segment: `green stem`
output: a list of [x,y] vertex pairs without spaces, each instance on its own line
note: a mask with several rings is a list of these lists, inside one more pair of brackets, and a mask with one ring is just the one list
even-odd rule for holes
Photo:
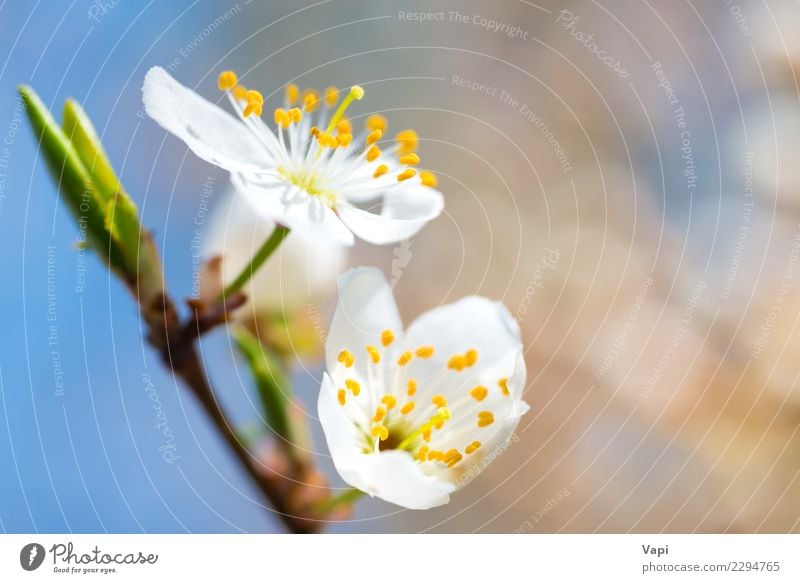
[[219,299],[223,301],[227,297],[241,290],[242,288],[280,245],[289,233],[290,229],[281,225],[277,225],[273,232],[259,249],[233,282],[226,286],[220,295]]
[[328,514],[341,506],[350,505],[354,503],[364,496],[365,492],[354,488],[350,488],[341,493],[326,500],[319,506],[318,510],[323,514]]

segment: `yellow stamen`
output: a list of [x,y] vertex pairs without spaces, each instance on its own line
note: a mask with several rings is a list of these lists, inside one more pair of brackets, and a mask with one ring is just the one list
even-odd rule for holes
[[415,406],[415,402],[413,401],[409,401],[402,406],[401,411],[400,409],[401,414],[405,415],[409,413],[414,410]]
[[338,122],[339,122],[352,101],[362,99],[364,95],[364,89],[359,86],[353,86],[346,97],[342,101],[332,117],[330,122],[326,131],[331,132]]
[[407,169],[400,173],[397,178],[398,182],[401,182],[409,179],[415,176],[417,171],[411,168],[407,168]]
[[295,83],[291,83],[286,87],[285,94],[285,98],[289,106],[290,105],[294,105],[298,100],[300,93],[299,87]]
[[421,462],[425,461],[427,457],[429,449],[429,446],[425,445],[421,446],[417,454],[417,460]]
[[366,155],[366,159],[370,162],[374,161],[376,159],[380,156],[381,152],[380,148],[374,144],[368,150]]
[[418,148],[418,136],[414,130],[408,129],[400,132],[395,136],[398,143],[398,152],[400,156],[412,153]]
[[450,449],[445,455],[442,461],[447,464],[448,468],[451,468],[458,463],[464,458],[461,453],[454,449]]
[[420,174],[421,184],[428,187],[436,187],[438,183],[437,177],[432,173],[428,171],[421,171]]
[[340,405],[344,406],[346,402],[346,394],[345,390],[340,388],[338,391],[337,395]]
[[409,379],[407,383],[407,395],[410,397],[415,395],[417,390],[417,383],[415,379]]
[[339,96],[339,92],[336,86],[330,86],[325,89],[324,94],[324,99],[326,104],[329,108],[334,106],[338,102]]
[[373,145],[381,139],[383,134],[381,130],[374,130],[367,136],[366,141],[366,145],[369,146]]
[[434,353],[434,346],[421,346],[416,349],[415,353],[417,357],[425,359],[430,358]]
[[388,127],[388,122],[385,117],[379,114],[373,114],[368,117],[365,123],[365,128],[371,131],[378,130],[382,132],[386,131]]
[[338,355],[337,361],[344,364],[346,368],[352,367],[354,363],[354,356],[350,351],[346,350],[342,350]]
[[218,88],[223,91],[229,90],[235,87],[237,83],[238,79],[236,73],[229,70],[221,72],[218,78]]
[[353,379],[346,379],[345,384],[350,391],[352,392],[353,396],[359,396],[361,388],[359,383]]
[[440,461],[442,460],[444,456],[444,452],[437,450],[430,450],[432,451],[428,452],[427,457],[428,461],[434,461],[432,460]]
[[429,442],[431,438],[431,429],[424,429],[421,434],[424,440],[424,441]]
[[405,366],[412,358],[412,353],[407,351],[406,351],[398,358],[397,363],[400,366]]
[[485,399],[488,394],[488,389],[483,386],[476,386],[470,391],[470,395],[477,401],[479,402]]
[[437,417],[443,420],[447,420],[451,419],[452,415],[451,410],[444,405],[439,407],[437,413]]
[[349,133],[341,133],[336,137],[338,147],[348,147],[352,142],[353,136]]
[[384,347],[388,347],[394,340],[395,336],[392,330],[386,328],[381,334],[381,341]]
[[320,99],[320,95],[316,90],[312,89],[308,89],[304,92],[303,99],[303,110],[309,113],[313,113],[316,109],[319,103]]
[[478,427],[485,427],[491,425],[494,421],[494,417],[492,412],[488,411],[483,411],[478,413],[478,421],[477,423]]
[[478,354],[477,350],[473,349],[469,349],[465,354],[466,362],[468,367],[472,366],[477,362],[478,358]]
[[344,118],[336,124],[336,128],[337,132],[341,133],[345,133],[352,134],[353,130],[352,125],[348,119]]
[[373,175],[374,178],[377,178],[387,173],[389,169],[390,168],[386,165],[384,164],[380,164],[376,169]]
[[241,101],[245,99],[247,90],[245,86],[240,84],[233,87],[232,92],[234,97],[237,101]]
[[[290,119],[289,115],[285,109],[281,108],[275,108],[273,117],[275,124],[282,127],[287,127]],[[252,104],[248,104],[248,108],[249,106]]]
[[380,353],[376,347],[371,345],[367,345],[366,349],[370,356],[374,364],[378,364],[381,359]]
[[255,102],[249,102],[245,107],[243,113],[244,118],[254,114],[257,116],[262,116],[262,106]]
[[263,106],[264,100],[262,95],[259,91],[250,89],[252,90],[247,90],[245,94],[245,98],[248,103],[256,103]]
[[384,441],[388,438],[389,434],[388,429],[384,426],[376,426],[371,429],[371,433],[372,437],[379,438],[380,441]]
[[453,370],[460,371],[464,369],[467,365],[467,360],[465,356],[459,355],[454,355],[448,362],[448,368]]
[[418,155],[414,153],[410,153],[400,157],[399,160],[400,164],[414,166],[420,164],[420,159]]
[[395,407],[397,403],[397,398],[393,395],[386,395],[382,397],[381,402],[386,406],[387,410],[391,410]]
[[338,138],[326,132],[318,132],[316,137],[319,143],[322,147],[335,148],[339,145]]
[[445,397],[439,394],[432,396],[432,403],[438,407],[436,408],[446,407],[447,403],[447,401]]
[[379,423],[383,420],[386,414],[386,408],[382,406],[378,406],[373,417],[373,422]]
[[292,122],[299,123],[302,119],[302,111],[298,108],[292,108],[287,112]]
[[474,441],[468,445],[465,449],[465,454],[469,454],[473,453],[480,448],[482,444],[478,441]]
[[499,388],[500,386],[501,391],[504,396],[509,396],[510,394],[507,384],[508,380],[507,378],[501,378],[498,382]]

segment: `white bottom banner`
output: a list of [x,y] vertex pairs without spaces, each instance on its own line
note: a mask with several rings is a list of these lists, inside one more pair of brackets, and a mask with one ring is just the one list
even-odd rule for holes
[[0,582],[65,580],[126,582],[182,580],[193,576],[202,581],[227,581],[240,576],[242,581],[379,581],[385,583],[416,581],[455,581],[461,577],[468,581],[658,581],[759,582],[800,581],[800,535],[311,535],[4,535],[0,537]]

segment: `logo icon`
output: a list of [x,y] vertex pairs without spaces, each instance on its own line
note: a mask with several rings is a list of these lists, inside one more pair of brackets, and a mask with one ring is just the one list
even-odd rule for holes
[[35,543],[29,543],[23,547],[20,553],[20,563],[23,569],[27,571],[33,571],[40,567],[44,560],[46,553],[44,548],[41,544]]

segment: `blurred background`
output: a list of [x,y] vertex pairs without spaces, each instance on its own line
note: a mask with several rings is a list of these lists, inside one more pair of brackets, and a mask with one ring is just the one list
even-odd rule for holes
[[[0,530],[7,532],[273,532],[281,529],[193,401],[142,342],[138,314],[128,294],[94,257],[76,250],[77,229],[56,196],[15,93],[17,83],[31,83],[56,114],[69,95],[82,101],[161,249],[174,297],[190,297],[198,258],[214,245],[214,213],[227,204],[226,174],[201,161],[142,113],[140,86],[149,66],[164,65],[179,81],[217,100],[216,75],[231,68],[277,103],[286,82],[313,87],[363,85],[368,93],[353,115],[382,112],[393,128],[416,127],[425,163],[439,175],[446,212],[412,240],[390,248],[361,245],[321,261],[330,278],[351,264],[377,265],[391,276],[404,319],[472,292],[502,300],[521,323],[529,373],[525,398],[532,408],[518,427],[513,445],[447,506],[424,512],[402,510],[377,500],[360,501],[353,519],[330,526],[333,532],[783,532],[800,531],[800,389],[798,378],[800,299],[800,45],[800,2],[787,0],[666,2],[626,1],[431,0],[424,2],[325,0],[316,2],[75,0],[61,3],[0,2],[0,322]],[[224,403],[243,428],[258,423],[251,380],[222,329],[203,339],[203,357]],[[323,335],[336,298],[302,286],[284,294],[318,337]],[[292,374],[312,424],[322,368],[305,337]],[[315,432],[315,456],[330,471],[324,440]],[[284,265],[310,265],[287,251],[276,259]]]

